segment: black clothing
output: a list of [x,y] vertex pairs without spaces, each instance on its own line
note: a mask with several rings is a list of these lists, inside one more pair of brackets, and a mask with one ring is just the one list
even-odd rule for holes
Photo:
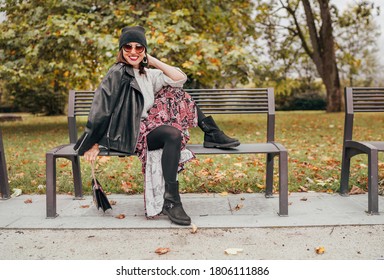
[[163,175],[165,182],[175,182],[177,178],[177,174],[180,157],[180,153],[182,138],[180,130],[172,126],[166,125],[162,125],[150,132],[147,136],[147,140],[148,150],[156,150],[162,148],[163,150],[161,159]]
[[140,130],[140,124],[144,103],[144,99],[140,89],[134,76],[133,67],[120,63],[115,63],[110,69],[98,88],[95,92],[91,109],[84,133],[77,142],[74,149],[78,150],[78,154],[82,155],[96,143],[104,146],[109,149],[114,150],[132,155],[135,154],[135,150]]

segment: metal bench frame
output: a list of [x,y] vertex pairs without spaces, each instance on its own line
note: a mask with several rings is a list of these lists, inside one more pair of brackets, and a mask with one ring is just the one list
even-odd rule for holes
[[[273,88],[254,88],[252,89],[200,89],[186,90],[194,99],[205,114],[267,114],[267,138],[265,143],[242,144],[234,149],[224,149],[204,148],[202,144],[187,145],[187,148],[197,154],[266,154],[267,161],[266,168],[266,188],[265,195],[267,198],[272,197],[273,191],[273,181],[274,157],[278,156],[279,160],[279,210],[278,214],[281,216],[288,216],[288,152],[282,144],[274,142],[275,122],[275,109],[274,92]],[[73,149],[73,147],[77,140],[76,116],[87,116],[91,107],[94,91],[79,91],[71,90],[69,93],[68,116],[68,123],[70,144],[62,145],[51,150],[46,153],[46,194],[47,218],[53,218],[57,216],[56,207],[56,158],[68,158],[72,163],[73,176],[75,193],[76,198],[82,198],[82,184],[79,157]],[[128,156],[125,154],[111,151],[110,156]],[[104,156],[108,155],[108,151],[102,149],[99,156]]]
[[9,199],[10,197],[10,191],[8,179],[7,167],[5,158],[5,154],[3,142],[1,128],[0,130],[0,187],[1,199]]
[[362,113],[367,112],[384,112],[384,88],[362,87],[345,87],[345,114],[344,135],[342,157],[341,179],[340,186],[340,194],[343,196],[348,196],[349,181],[350,173],[350,163],[353,156],[360,154],[366,154],[368,158],[368,214],[379,214],[378,197],[378,152],[384,151],[384,141],[361,141],[353,140],[354,117],[356,112]]

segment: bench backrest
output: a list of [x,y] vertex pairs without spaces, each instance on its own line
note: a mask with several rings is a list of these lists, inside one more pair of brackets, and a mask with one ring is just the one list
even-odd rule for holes
[[[185,89],[192,97],[205,114],[257,114],[262,113],[268,115],[267,122],[267,141],[274,141],[275,113],[275,109],[274,88],[260,88],[238,89]],[[75,143],[77,139],[76,116],[87,116],[91,107],[94,91],[71,90],[69,93],[68,114],[69,135],[71,143]]]
[[384,112],[384,88],[376,87],[346,87],[344,92],[345,94],[345,119],[344,136],[344,140],[352,140],[353,134],[354,112]]

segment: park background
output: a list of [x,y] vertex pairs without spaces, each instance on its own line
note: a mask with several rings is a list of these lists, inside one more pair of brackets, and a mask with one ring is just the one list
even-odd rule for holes
[[[276,141],[287,147],[289,154],[289,187],[291,191],[312,191],[337,192],[339,185],[343,124],[343,88],[347,86],[383,86],[383,25],[380,1],[330,1],[321,15],[320,4],[327,1],[182,1],[37,1],[7,1],[1,2],[2,21],[0,25],[0,113],[6,117],[10,114],[20,116],[22,120],[0,123],[3,134],[10,186],[25,193],[45,193],[45,152],[60,144],[69,143],[65,113],[69,89],[95,89],[103,76],[114,61],[119,34],[122,27],[137,24],[146,26],[151,54],[184,70],[188,76],[187,88],[254,87],[274,87],[276,96]],[[263,192],[265,158],[257,155],[225,156],[199,156],[179,175],[183,192],[218,192],[222,193]],[[98,162],[97,168],[101,182],[109,192],[133,194],[143,192],[143,181],[138,159],[134,157],[124,158],[103,157]],[[262,116],[245,117],[236,115],[214,117],[226,133],[238,137],[243,144],[265,140],[264,130],[265,120]],[[355,138],[382,140],[383,116],[369,114],[356,119]],[[352,160],[351,186],[356,194],[367,190],[366,158],[358,156]],[[63,193],[73,192],[70,163],[62,158],[59,162],[58,189]],[[90,166],[82,161],[84,192],[90,192]],[[191,143],[201,143],[204,135],[198,129],[191,129]],[[305,17],[304,5],[312,11],[313,21]],[[78,132],[84,130],[85,119]],[[311,21],[315,29],[309,29]]]

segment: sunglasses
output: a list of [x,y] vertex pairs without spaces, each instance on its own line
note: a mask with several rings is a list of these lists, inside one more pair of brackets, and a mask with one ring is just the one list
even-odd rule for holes
[[123,50],[127,52],[132,52],[133,49],[135,49],[137,53],[142,53],[145,49],[146,48],[142,45],[138,44],[135,46],[133,46],[129,44],[123,46]]

